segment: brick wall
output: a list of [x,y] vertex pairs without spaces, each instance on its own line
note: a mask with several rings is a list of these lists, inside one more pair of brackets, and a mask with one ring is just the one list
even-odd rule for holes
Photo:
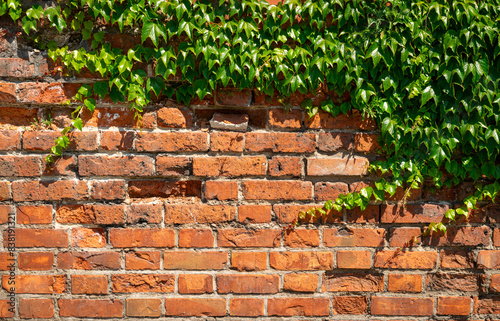
[[[450,320],[471,320],[500,319],[500,206],[492,206],[450,230],[446,237],[427,238],[422,245],[394,256],[396,249],[423,230],[427,223],[437,221],[471,189],[469,185],[446,189],[434,194],[425,188],[413,194],[405,208],[397,203],[404,191],[382,204],[373,203],[363,212],[356,210],[332,211],[321,220],[307,217],[295,231],[282,230],[302,211],[348,191],[355,191],[377,179],[366,175],[367,163],[377,157],[376,125],[357,113],[333,117],[321,113],[310,120],[298,107],[286,113],[275,99],[250,91],[225,90],[188,108],[161,98],[145,111],[142,128],[137,126],[129,109],[102,100],[93,115],[84,114],[85,131],[71,133],[71,147],[49,168],[43,160],[62,127],[69,123],[70,109],[58,104],[74,94],[83,78],[68,80],[50,78],[51,67],[41,54],[17,55],[21,46],[12,34],[4,31],[0,44],[0,230],[0,272],[3,281],[0,293],[0,317],[17,319],[34,318],[118,318],[155,317],[183,319],[193,316],[214,317],[221,320],[275,319],[306,320]],[[8,219],[16,217],[15,314],[9,313],[9,284]],[[54,122],[46,129],[31,125],[33,118],[47,119],[49,114]],[[319,101],[324,97],[296,95],[290,101],[296,107],[306,96]]]

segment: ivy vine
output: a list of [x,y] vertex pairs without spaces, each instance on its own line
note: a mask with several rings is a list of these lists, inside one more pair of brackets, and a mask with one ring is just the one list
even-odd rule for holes
[[[449,221],[468,216],[471,210],[495,199],[500,189],[500,92],[498,83],[500,76],[499,16],[500,0],[445,0],[431,1],[397,0],[390,1],[338,0],[289,0],[276,6],[263,1],[247,0],[66,0],[46,9],[36,4],[24,8],[18,0],[1,0],[0,15],[8,15],[19,23],[32,44],[47,50],[49,57],[61,64],[72,74],[86,69],[103,77],[92,85],[83,85],[73,99],[76,104],[71,127],[64,128],[62,137],[56,141],[51,154],[60,155],[69,142],[66,134],[74,128],[81,129],[83,125],[80,115],[85,107],[93,112],[96,104],[95,98],[108,96],[114,101],[127,102],[139,114],[154,96],[164,95],[188,105],[194,97],[202,99],[221,87],[252,88],[269,95],[277,92],[284,101],[295,92],[306,93],[325,88],[339,93],[350,92],[350,101],[339,104],[329,99],[314,107],[310,99],[301,104],[311,117],[321,109],[334,115],[356,109],[375,119],[380,126],[382,151],[386,158],[373,163],[369,169],[384,176],[374,185],[326,202],[322,209],[312,209],[312,214],[357,207],[365,208],[371,200],[384,202],[386,193],[393,196],[398,188],[404,188],[407,195],[427,182],[438,188],[473,181],[476,191],[464,199],[463,206],[446,212],[445,218]],[[77,35],[89,45],[75,48],[40,41],[41,24]],[[119,32],[140,35],[141,43],[126,51],[113,47],[104,41],[106,33]],[[446,231],[445,221],[430,223],[428,231]],[[153,65],[153,74],[149,74],[138,66]]]

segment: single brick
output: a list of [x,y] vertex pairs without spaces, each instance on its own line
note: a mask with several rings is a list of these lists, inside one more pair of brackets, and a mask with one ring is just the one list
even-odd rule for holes
[[144,132],[138,132],[136,135],[136,150],[142,152],[203,152],[208,150],[208,133],[202,132],[164,132],[160,133]]
[[234,220],[236,211],[234,206],[226,205],[189,204],[165,204],[165,224],[183,224],[196,223],[200,224],[207,223],[220,223]]
[[18,255],[18,265],[20,270],[51,270],[54,264],[54,254],[50,252],[20,252]]
[[106,107],[97,107],[91,115],[89,109],[83,109],[82,118],[85,126],[90,127],[103,127],[107,128],[112,127],[125,127],[129,128],[133,127],[138,128],[154,128],[156,124],[156,113],[146,109],[142,114],[141,121],[135,117],[135,113],[133,109],[126,108]]
[[379,135],[375,134],[356,133],[355,135],[354,133],[354,150],[357,152],[371,153],[381,149],[381,147],[379,143],[378,144]]
[[436,273],[427,275],[426,280],[426,284],[427,290],[440,291],[449,291],[472,292],[479,291],[484,283],[487,281],[484,275],[474,274]]
[[121,318],[123,315],[123,304],[122,300],[108,299],[58,299],[59,315],[62,317],[97,318]]
[[231,268],[240,271],[261,271],[267,269],[267,252],[232,252],[231,257]]
[[385,229],[359,228],[341,228],[343,229],[332,228],[332,229],[323,229],[323,242],[325,246],[330,247],[379,247],[384,246],[385,233]]
[[72,294],[108,294],[108,279],[106,275],[71,275],[71,284]]
[[271,316],[329,316],[329,298],[269,298],[268,301],[268,315]]
[[404,274],[388,274],[388,291],[393,292],[422,292],[422,275]]
[[160,269],[161,253],[160,251],[133,251],[125,253],[125,266],[127,270],[156,270]]
[[[6,271],[10,270],[10,269],[15,262],[15,253],[13,252],[8,252],[4,251],[6,252],[0,252],[0,271]],[[21,268],[21,263],[20,262],[18,263],[20,270]]]
[[337,264],[338,268],[343,269],[370,269],[372,266],[372,255],[370,251],[337,251]]
[[168,316],[185,317],[194,316],[213,317],[226,315],[226,299],[218,298],[165,298],[165,315]]
[[9,300],[0,300],[0,317],[5,318],[9,318],[14,316],[15,312],[15,306],[10,305],[11,301]]
[[172,274],[115,274],[111,275],[112,287],[112,291],[115,293],[125,293],[148,292],[174,292],[175,284],[175,276]]
[[82,247],[97,248],[101,248],[106,246],[107,234],[106,230],[102,228],[72,228],[71,242],[72,246]]
[[494,228],[493,237],[493,242],[494,246],[499,247],[500,247],[500,228],[496,228],[495,230]]
[[[21,132],[17,131],[9,130],[2,130],[0,133],[0,150],[5,151],[15,150],[19,150],[21,147]],[[1,94],[0,92],[0,96],[1,98]],[[0,91],[1,93],[1,88]]]
[[193,126],[193,115],[191,111],[186,109],[174,108],[160,108],[157,112],[158,127],[177,128],[189,128]]
[[[54,145],[54,140],[61,136],[60,131],[25,131],[22,136],[23,148],[24,150],[35,151],[49,151]],[[70,142],[66,150],[75,151],[95,151],[97,148],[97,132],[72,132],[67,134]]]
[[[12,198],[11,185],[11,184],[12,183],[3,181],[4,182],[0,182],[0,201],[10,200]],[[0,221],[1,223],[1,218]]]
[[290,273],[286,274],[285,273],[283,290],[287,291],[296,292],[316,292],[318,285],[319,277],[317,274],[297,273]]
[[338,296],[333,298],[333,311],[334,315],[341,314],[341,315],[346,314],[351,314],[356,315],[367,314],[367,298],[364,296]]
[[5,224],[9,222],[9,219],[13,224],[14,220],[15,216],[14,216],[12,208],[10,205],[0,205],[0,224]]
[[240,274],[234,275],[226,274],[224,275],[217,275],[216,280],[218,293],[222,294],[223,293],[248,294],[254,293],[257,294],[266,294],[277,293],[279,290],[279,275],[259,274]]
[[334,116],[329,113],[320,110],[317,114],[310,118],[306,118],[305,124],[307,128],[316,129],[345,129],[368,130],[373,130],[377,128],[376,121],[370,118],[364,118],[361,112],[357,110],[351,110],[347,115],[342,113],[336,116]]
[[490,228],[486,226],[480,227],[452,227],[448,228],[445,237],[438,233],[431,233],[431,237],[424,237],[422,242],[424,245],[441,246],[474,246],[489,245],[491,237],[490,234]]
[[103,150],[110,151],[126,150],[127,151],[133,150],[133,144],[135,136],[135,132],[131,131],[100,131],[100,145]]
[[0,176],[32,177],[41,176],[41,156],[0,156]]
[[500,267],[500,250],[484,250],[479,252],[477,260],[477,268],[482,269],[499,269]]
[[367,169],[369,165],[369,159],[362,157],[355,157],[351,156],[347,157],[325,157],[307,158],[307,176],[329,176],[333,175],[354,176],[364,175],[367,173]]
[[127,214],[127,222],[132,224],[143,223],[145,222],[151,224],[157,223],[161,223],[163,216],[162,211],[163,207],[161,203],[133,203],[128,205],[126,210]]
[[125,229],[111,229],[110,234],[110,242],[112,246],[121,248],[128,247],[173,247],[175,244],[175,232],[170,229],[164,229],[152,228],[148,229],[130,228]]
[[57,255],[57,266],[59,269],[96,270],[115,270],[120,269],[121,264],[120,253],[108,251],[100,251],[98,252],[62,252]]
[[238,200],[238,183],[233,181],[206,181],[205,186],[205,198],[208,200],[213,200],[213,199],[221,201],[230,200]]
[[[22,108],[1,106],[3,107],[0,110],[0,124],[3,124],[13,126],[29,126],[33,122],[34,118],[37,118],[38,110],[37,108]],[[5,84],[2,83],[2,85],[0,88],[0,97],[5,96],[4,92],[5,88]],[[15,89],[13,93],[15,96]],[[12,84],[15,88],[15,84]]]
[[469,315],[471,312],[471,298],[462,296],[460,297],[455,296],[453,297],[438,297],[437,304],[437,315]]
[[154,174],[154,159],[147,156],[105,156],[81,155],[78,160],[79,164],[79,175],[84,176],[150,176]]
[[53,163],[47,163],[46,159],[42,159],[42,175],[46,177],[49,176],[76,176],[77,168],[77,157],[72,155],[64,155],[59,157],[55,157]]
[[64,224],[73,224],[77,223],[84,224],[92,224],[109,225],[122,224],[124,223],[125,209],[124,205],[109,205],[72,204],[68,205],[63,205],[57,208],[56,213],[56,222]]
[[495,275],[491,275],[489,288],[490,292],[493,292],[500,293],[500,274],[493,274]]
[[235,132],[212,132],[210,135],[210,150],[217,152],[243,152],[244,142],[244,134]]
[[319,234],[319,230],[297,229],[292,230],[285,231],[285,238],[284,236],[285,246],[300,248],[311,247],[315,247],[319,246],[320,240]]
[[178,280],[178,292],[184,294],[194,294],[213,293],[213,276],[204,274],[180,274]]
[[342,194],[346,195],[349,191],[347,184],[342,182],[336,182],[332,183],[328,182],[317,182],[314,186],[315,199],[319,201],[334,200]]
[[188,157],[184,157],[178,156],[174,157],[170,156],[157,156],[156,161],[156,171],[157,175],[170,177],[185,176],[190,175],[192,170],[192,159]]
[[485,297],[475,297],[474,300],[474,313],[477,314],[500,314],[500,306],[498,303],[500,300],[500,296],[489,296]]
[[280,270],[331,270],[333,267],[333,252],[270,252],[270,266],[275,269]]
[[461,269],[474,268],[475,262],[474,254],[472,251],[464,250],[442,250],[440,253],[440,257],[441,263],[440,261],[441,268]]
[[280,245],[281,237],[281,230],[277,229],[249,230],[247,229],[220,229],[218,232],[217,245],[221,247],[275,247]]
[[132,198],[142,198],[157,197],[168,198],[191,197],[201,197],[201,181],[197,180],[177,181],[153,180],[135,180],[129,182],[128,194]]
[[372,297],[371,315],[385,315],[416,316],[431,316],[433,313],[434,298],[430,298],[388,297]]
[[[52,299],[46,298],[40,299],[20,299],[19,304],[19,316],[23,319],[30,319],[34,318],[41,319],[50,319],[54,317],[54,303]],[[0,317],[2,316],[0,312]]]
[[[15,229],[15,243],[16,247],[68,247],[68,236],[67,232],[62,230],[48,229]],[[7,236],[7,230],[4,233],[4,246],[7,246],[8,237]]]
[[29,82],[18,83],[17,90],[18,102],[26,103],[49,104],[60,104],[72,98],[76,93],[81,84],[71,83],[51,83]]
[[322,287],[322,292],[379,292],[383,290],[384,286],[383,275],[354,273],[326,273],[323,278]]
[[306,214],[305,219],[299,219],[299,212],[306,212],[312,208],[321,208],[321,205],[319,206],[315,204],[305,205],[273,204],[273,209],[276,215],[278,223],[287,224],[291,224],[294,220],[298,220],[301,224],[314,223],[338,223],[343,221],[343,213],[334,210],[326,211],[326,215],[322,215],[318,212],[316,212],[316,217]]
[[353,150],[353,135],[350,133],[327,132],[319,133],[318,140],[318,150],[325,152],[335,152],[341,150]]
[[231,89],[226,89],[224,90],[220,90],[216,92],[216,105],[242,106],[249,107],[252,101],[252,91],[244,89],[245,90]]
[[271,221],[271,209],[272,209],[271,205],[240,205],[238,208],[238,222],[248,224],[257,223],[267,223]]
[[206,251],[202,252],[186,251],[166,252],[164,254],[163,268],[167,270],[220,270],[225,268],[228,259],[227,252],[217,251]]
[[359,207],[357,207],[351,210],[347,210],[347,223],[379,223],[380,219],[380,205],[368,205],[365,210],[362,211]]
[[281,177],[282,176],[288,176],[297,177],[301,175],[302,171],[302,165],[300,157],[273,157],[269,162],[269,167],[268,171],[269,175]]
[[20,224],[48,224],[52,223],[52,205],[27,205],[25,206],[18,206],[16,215],[17,223]]
[[94,200],[101,200],[105,201],[114,200],[122,200],[126,198],[126,182],[123,180],[108,180],[104,181],[91,181],[91,198]]
[[255,317],[264,315],[264,299],[246,298],[230,298],[229,309],[231,316],[238,316]]
[[257,132],[259,133],[252,132],[245,134],[245,150],[249,152],[263,152],[286,153],[313,153],[316,148],[316,138],[315,134],[309,133],[283,133]]
[[[62,293],[66,291],[66,276],[62,275],[16,275],[15,278],[15,293],[24,294],[24,293],[39,294],[47,294]],[[9,275],[3,275],[2,278],[3,289],[10,289],[11,285],[9,285]]]
[[302,125],[303,114],[301,110],[288,110],[286,111],[282,109],[270,109],[269,112],[269,125],[271,128],[284,129],[300,129]]
[[88,189],[87,183],[83,181],[73,180],[41,181],[34,180],[36,181],[16,181],[12,183],[12,188],[13,198],[15,202],[32,201],[40,201],[83,200],[87,199]]
[[414,237],[419,237],[422,233],[421,228],[417,227],[403,227],[401,228],[391,228],[390,233],[390,240],[389,245],[392,247],[404,247],[404,246],[407,242],[412,241]]
[[384,250],[376,253],[374,261],[374,267],[379,268],[411,269],[432,269],[435,267],[437,260],[437,253],[429,251],[404,251],[398,252],[390,250]]
[[135,298],[130,298],[126,300],[126,312],[127,316],[134,317],[160,317],[162,313],[161,310],[161,300],[156,298],[150,298],[152,299],[145,298],[141,298],[133,299]]
[[216,157],[213,156],[209,157],[193,157],[193,176],[200,176],[217,177],[222,176],[235,177],[248,176],[262,176],[266,174],[266,170],[267,158],[263,156],[248,156],[238,157],[234,156]]
[[214,246],[214,237],[210,229],[180,229],[179,232],[179,247],[188,248],[209,248]]
[[445,212],[449,209],[449,205],[425,204],[422,205],[418,204],[407,204],[406,207],[393,205],[382,205],[381,212],[381,223],[423,223],[440,222],[444,216]]
[[247,200],[273,200],[277,201],[292,200],[312,200],[312,183],[307,181],[287,181],[246,181],[242,182],[243,190],[243,197]]

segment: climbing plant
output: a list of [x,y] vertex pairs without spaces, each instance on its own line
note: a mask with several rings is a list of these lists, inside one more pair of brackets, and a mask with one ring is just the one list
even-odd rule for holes
[[[56,141],[51,153],[58,156],[69,143],[66,134],[73,128],[81,129],[83,125],[80,116],[84,108],[94,111],[97,97],[109,96],[113,101],[129,102],[138,115],[154,96],[164,95],[188,105],[194,97],[202,99],[221,87],[252,88],[269,95],[277,94],[284,103],[295,92],[306,93],[321,90],[335,91],[340,97],[344,92],[350,92],[350,101],[341,103],[328,98],[316,107],[308,99],[301,103],[311,117],[321,109],[334,115],[356,109],[375,119],[380,127],[383,158],[371,164],[370,169],[383,176],[374,185],[326,202],[323,208],[310,210],[310,214],[356,207],[366,208],[370,200],[384,201],[386,193],[393,196],[398,188],[405,188],[405,197],[428,181],[436,188],[455,185],[467,180],[474,182],[476,188],[460,208],[447,210],[445,217],[449,222],[466,216],[485,201],[493,201],[500,190],[500,92],[498,83],[500,75],[499,17],[500,0],[381,1],[346,0],[289,0],[276,6],[263,1],[247,0],[114,0],[60,0],[56,6],[42,7],[36,3],[24,8],[19,0],[1,0],[0,15],[7,15],[20,24],[29,43],[47,51],[48,56],[74,74],[86,69],[101,76],[102,80],[81,87],[73,99],[74,107],[72,127],[63,128],[63,136]],[[80,40],[78,47],[59,46],[54,42],[45,43],[40,37],[47,25],[59,32],[69,32]],[[105,41],[106,33],[138,34],[142,42],[129,50],[115,48]],[[431,223],[427,231],[446,231],[445,221]],[[149,73],[144,70],[145,65],[154,66]]]

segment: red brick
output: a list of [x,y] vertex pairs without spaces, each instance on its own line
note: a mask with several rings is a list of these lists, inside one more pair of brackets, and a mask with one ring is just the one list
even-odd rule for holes
[[307,181],[246,181],[242,182],[244,198],[248,200],[274,200],[278,201],[287,200],[311,200],[312,196],[312,183]]
[[334,200],[340,195],[342,194],[346,195],[349,192],[347,183],[337,182],[332,183],[328,182],[319,182],[314,184],[315,195],[315,199],[319,201]]
[[277,293],[279,290],[279,275],[257,274],[242,274],[230,275],[226,274],[224,275],[217,275],[216,281],[217,285],[217,290],[220,294],[224,293],[247,294],[255,293],[256,294],[266,294]]
[[29,59],[13,58],[0,58],[0,77],[10,77],[29,78],[34,77],[35,73],[34,68],[34,64],[30,63]]
[[54,262],[54,254],[49,252],[22,252],[18,254],[18,265],[20,270],[51,270],[53,266]]
[[323,111],[319,111],[316,115],[310,118],[306,118],[305,124],[307,128],[318,129],[344,129],[367,130],[373,130],[377,128],[376,122],[372,119],[368,118],[363,119],[361,112],[357,110],[353,110],[346,114],[341,114],[334,116],[328,113]]
[[159,203],[140,203],[134,204],[134,203],[127,206],[127,222],[133,224],[146,222],[149,223],[161,223],[163,217],[162,210],[163,206]]
[[52,299],[47,298],[45,299],[20,299],[19,304],[19,316],[24,319],[38,318],[41,319],[49,319],[53,318],[54,314],[54,304]]
[[495,292],[499,293],[500,291],[500,274],[493,274],[495,275],[491,275],[490,284],[489,288],[490,292]]
[[175,284],[175,276],[172,274],[115,274],[111,275],[112,287],[112,291],[115,293],[126,293],[149,292],[160,292],[164,293],[169,292],[174,292]]
[[280,245],[281,235],[281,230],[277,229],[249,230],[245,229],[220,229],[218,232],[217,244],[221,247],[275,247]]
[[16,216],[18,224],[50,224],[52,221],[52,206],[48,205],[28,205],[24,206],[17,206],[17,212]]
[[297,177],[301,175],[302,171],[302,165],[300,157],[273,157],[269,162],[269,170],[268,168],[269,175],[281,177],[282,176],[288,176]]
[[325,246],[330,247],[379,247],[384,245],[385,233],[385,229],[356,228],[345,228],[341,229],[323,229],[323,242]]
[[13,208],[9,205],[0,205],[0,224],[5,224],[9,221],[9,217],[10,217],[12,222],[14,221],[14,215],[12,209]]
[[404,274],[388,274],[388,291],[393,292],[422,292],[422,275]]
[[99,107],[94,110],[92,115],[88,109],[83,109],[82,118],[85,127],[124,127],[131,128],[129,127],[142,128],[154,128],[156,125],[156,113],[147,110],[142,113],[142,119],[139,121],[135,116],[135,112],[128,108],[121,108],[111,107],[107,108]]
[[[7,129],[16,129],[9,126],[30,126],[34,119],[37,119],[38,109],[34,108],[27,108],[5,107],[0,108],[0,124],[8,125]],[[2,88],[6,88],[2,86],[0,89],[0,95],[4,97]]]
[[120,269],[121,264],[120,261],[120,252],[100,251],[98,252],[62,252],[58,254],[57,268],[62,269],[92,270],[115,270]]
[[[0,201],[9,200],[12,198],[11,187],[11,183],[9,182],[0,182]],[[0,221],[1,223],[1,219],[0,217]]]
[[431,237],[423,237],[423,245],[442,246],[474,246],[489,245],[491,237],[489,227],[484,226],[482,227],[452,227],[448,228],[445,237],[440,233],[431,233]]
[[221,298],[167,298],[165,300],[166,316],[186,317],[193,316],[201,316],[205,317],[214,316],[226,316],[226,300]]
[[270,252],[270,266],[275,269],[280,270],[331,270],[333,267],[333,252]]
[[41,176],[41,157],[37,156],[0,156],[0,176],[32,177]]
[[97,248],[101,248],[106,246],[106,242],[107,236],[106,230],[102,228],[73,228],[71,237],[72,241],[72,246],[82,247]]
[[338,268],[343,269],[370,269],[372,265],[372,260],[371,255],[372,255],[370,251],[337,251],[337,264]]
[[315,247],[319,246],[320,239],[319,236],[319,230],[295,229],[293,230],[289,230],[285,232],[285,236],[284,238],[285,242],[285,246],[296,247],[300,248],[309,247]]
[[225,89],[217,91],[215,96],[216,98],[216,105],[226,105],[231,106],[246,107],[250,106],[252,99],[252,91],[246,89],[242,90],[236,89]]
[[472,301],[470,297],[459,297],[456,296],[452,297],[438,297],[437,306],[437,315],[469,315],[471,312],[471,301]]
[[244,133],[228,132],[212,132],[210,135],[210,150],[217,152],[243,152],[244,142]]
[[414,237],[419,237],[422,233],[421,228],[413,227],[404,227],[400,228],[391,228],[390,233],[390,246],[393,247],[404,247],[404,246],[407,242],[412,241]]
[[459,188],[457,186],[453,185],[450,187],[443,186],[442,188],[436,189],[433,183],[429,182],[425,182],[422,188],[422,198],[428,201],[455,201],[457,198]]
[[205,184],[205,199],[210,200],[215,199],[220,201],[231,200],[238,200],[238,183],[233,181],[207,181]]
[[107,201],[112,200],[122,200],[126,198],[126,184],[124,180],[108,180],[104,181],[91,181],[91,198],[94,200],[103,200]]
[[392,205],[382,205],[381,212],[381,223],[423,223],[440,222],[443,218],[445,212],[449,209],[449,205],[425,204],[421,205],[417,204],[407,204],[405,207]]
[[500,296],[490,296],[486,297],[475,297],[474,300],[474,313],[477,314],[500,314],[500,305],[498,304],[500,301]]
[[380,251],[375,254],[374,267],[379,268],[386,268],[409,269],[432,269],[435,267],[437,260],[437,253],[428,251],[401,251],[397,254],[396,251],[387,250],[383,250],[385,251]]
[[362,296],[338,296],[333,298],[333,315],[342,314],[340,315],[349,314],[354,314],[358,315],[367,313],[367,301],[366,297]]
[[0,86],[0,100],[6,103],[9,102],[16,102],[16,84],[14,83],[1,83]]
[[268,315],[271,316],[329,316],[329,298],[322,298],[316,297],[314,298],[274,298],[268,299]]
[[[15,229],[15,239],[16,247],[68,247],[68,235],[66,231],[53,229]],[[7,231],[4,231],[4,246],[6,247],[8,242]]]
[[363,212],[358,206],[352,210],[347,210],[347,223],[378,223],[380,219],[380,205],[368,205]]
[[[9,130],[2,130],[0,133],[0,150],[4,151],[19,150],[21,147],[21,132]],[[1,97],[1,92],[0,95]]]
[[48,164],[44,158],[42,161],[42,166],[43,170],[42,175],[45,176],[76,176],[77,168],[77,158],[72,155],[65,155],[61,157],[55,157],[53,163]]
[[146,299],[142,298],[134,299],[126,299],[126,311],[127,316],[136,317],[160,317],[162,313],[161,310],[161,299]]
[[207,223],[220,223],[234,220],[236,211],[234,206],[224,205],[188,204],[190,205],[178,204],[165,204],[165,223],[170,224],[183,224],[196,223],[200,224]]
[[193,274],[180,274],[178,281],[178,292],[184,294],[196,294],[213,293],[213,276],[211,275],[199,274],[201,275]]
[[[66,276],[62,275],[16,275],[15,278],[15,293],[20,293],[47,294],[62,293],[66,291]],[[3,275],[2,278],[3,289],[10,289],[11,285],[9,285],[9,275]]]
[[[60,131],[35,131],[31,132],[27,131],[23,133],[23,149],[37,151],[49,151],[54,145],[55,139],[61,136]],[[70,142],[67,149],[73,151],[95,151],[97,148],[97,132],[72,132],[67,135],[70,140]]]
[[371,314],[374,315],[390,315],[413,316],[429,316],[433,315],[434,298],[412,298],[404,297],[406,298],[396,297],[372,297]]
[[87,183],[83,181],[71,180],[45,181],[38,181],[16,181],[12,183],[13,198],[15,202],[32,201],[40,201],[83,200],[87,198],[88,190]]
[[[0,271],[6,271],[10,270],[10,266],[9,265],[15,262],[15,253],[13,252],[0,252]],[[21,269],[21,263],[17,263],[19,264],[19,268]]]
[[500,247],[500,230],[499,228],[495,228],[497,229],[494,229],[493,236],[493,245],[497,247]]
[[231,257],[231,268],[240,271],[261,271],[267,269],[267,252],[232,252]]
[[173,247],[175,244],[175,232],[170,229],[164,229],[152,228],[148,229],[132,228],[128,228],[126,229],[111,229],[110,234],[110,242],[113,246],[122,248],[127,247]]
[[301,110],[290,110],[286,111],[282,109],[270,109],[269,112],[269,125],[271,128],[284,129],[284,128],[289,129],[300,129],[302,125],[303,114]]
[[139,132],[136,136],[136,151],[157,152],[196,152],[194,151],[202,152],[208,150],[208,134],[203,132],[164,132],[160,133],[144,132]]
[[227,252],[217,251],[206,251],[202,252],[186,251],[166,252],[164,254],[163,268],[167,270],[220,270],[225,268],[228,259]]
[[433,274],[428,274],[426,278],[426,284],[427,290],[442,291],[451,291],[472,292],[479,291],[481,287],[486,281],[485,275],[473,274],[466,274],[444,273],[435,273]]
[[181,157],[175,156],[177,157],[165,156],[157,156],[156,161],[156,170],[158,175],[171,177],[184,176],[190,175],[192,167],[192,159],[188,157]]
[[264,299],[246,298],[230,298],[229,309],[231,316],[240,316],[255,317],[264,315]]
[[161,252],[157,251],[133,251],[125,253],[125,266],[127,270],[156,270],[160,269]]
[[198,176],[206,176],[213,177],[226,176],[230,177],[251,176],[262,176],[266,174],[266,168],[267,158],[262,156],[230,157],[232,156],[218,157],[210,156],[212,157],[193,157],[193,175]]
[[191,196],[201,198],[201,181],[194,180],[180,181],[150,180],[135,180],[129,182],[128,194],[132,198],[140,198],[157,197],[168,198],[189,197]]
[[115,151],[124,150],[128,151],[133,150],[133,144],[135,136],[135,132],[131,131],[100,131],[100,145],[103,150],[110,151]]
[[366,175],[369,164],[369,159],[362,157],[356,157],[351,156],[347,157],[335,157],[307,158],[307,176],[329,176],[333,175],[352,176]]
[[52,83],[30,82],[25,82],[18,84],[17,89],[18,102],[23,103],[53,104],[60,104],[72,98],[76,93],[81,84],[69,83]]
[[71,280],[71,284],[72,294],[108,294],[108,279],[106,275],[72,275]]
[[183,109],[175,108],[160,108],[157,112],[158,123],[158,127],[177,128],[189,128],[193,126],[193,116],[191,111]]
[[488,251],[488,250],[479,251],[479,252],[477,260],[477,268],[482,269],[499,269],[500,267],[500,250],[494,250]]
[[316,148],[316,138],[315,134],[307,133],[279,133],[263,132],[256,133],[252,132],[245,134],[245,150],[249,152],[263,152],[286,153],[313,153]]
[[284,283],[283,290],[287,291],[296,292],[316,292],[318,285],[319,278],[317,274],[295,273],[287,273],[284,278]]
[[349,133],[326,132],[324,133],[319,133],[318,140],[318,150],[326,152],[333,152],[341,150],[353,150],[353,135]]
[[56,222],[64,224],[73,224],[78,223],[89,224],[112,225],[124,223],[125,209],[124,205],[93,205],[87,204],[83,205],[77,204],[71,204],[69,205],[63,205],[57,208],[56,213]]
[[440,252],[441,268],[450,268],[455,269],[474,268],[475,262],[474,253],[470,251],[464,250],[443,250]]
[[9,318],[14,316],[15,312],[15,303],[12,304],[14,304],[13,306],[11,305],[9,300],[0,300],[0,317],[5,318]]
[[267,223],[271,221],[271,205],[240,205],[238,208],[238,221],[245,224],[252,223]]
[[317,217],[313,217],[310,215],[306,215],[305,219],[299,219],[299,212],[306,212],[312,208],[322,208],[314,204],[308,205],[297,205],[281,204],[273,205],[273,209],[276,215],[278,223],[288,224],[295,220],[299,220],[300,224],[315,223],[338,223],[343,221],[343,213],[333,210],[327,211],[327,215],[322,215],[318,212],[316,212]]
[[338,273],[330,274],[326,273],[328,274],[324,274],[322,285],[322,292],[379,292],[383,290],[384,286],[383,275],[362,274],[354,273]]
[[58,299],[59,311],[59,316],[64,317],[96,318],[121,318],[123,315],[123,304],[122,300],[92,299]]
[[209,248],[214,246],[214,237],[210,229],[180,229],[179,232],[179,247],[190,248]]
[[357,152],[362,152],[369,153],[374,152],[381,149],[381,147],[378,142],[379,135],[374,134],[370,134],[358,133],[354,135],[354,150]]
[[147,156],[103,156],[81,155],[78,160],[79,164],[79,174],[82,176],[150,176],[154,174],[154,159]]

